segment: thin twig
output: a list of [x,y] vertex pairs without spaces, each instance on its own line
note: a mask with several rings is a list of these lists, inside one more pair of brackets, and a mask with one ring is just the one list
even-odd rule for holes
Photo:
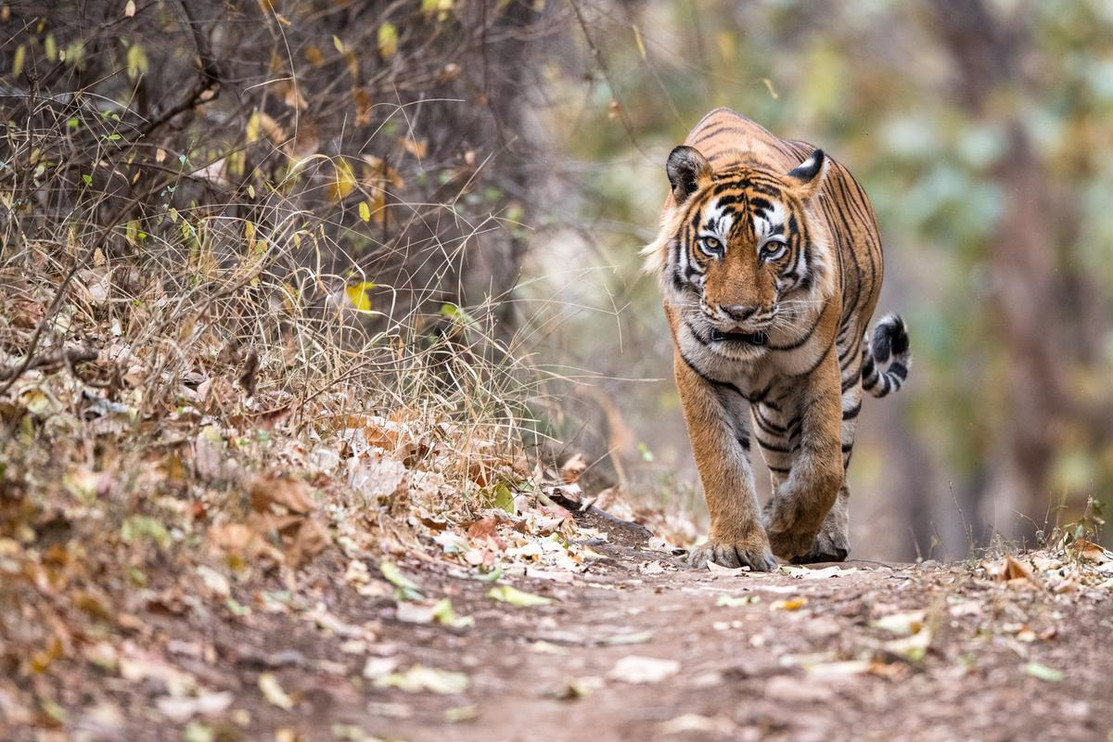
[[569,0],[589,48],[595,60],[616,104],[618,116],[632,144],[644,156],[649,157],[648,153],[643,149],[634,133],[632,124],[627,116],[624,108],[620,102],[617,88],[612,79],[604,56],[592,38],[587,22],[582,13],[579,2],[575,0]]

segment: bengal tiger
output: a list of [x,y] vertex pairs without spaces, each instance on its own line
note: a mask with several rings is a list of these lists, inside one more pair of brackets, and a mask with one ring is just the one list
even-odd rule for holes
[[[666,317],[673,337],[675,378],[710,517],[708,542],[688,553],[689,565],[700,568],[708,562],[766,572],[777,567],[776,557],[798,563],[845,560],[849,552],[847,472],[864,390],[879,398],[901,388],[911,366],[908,333],[900,316],[887,315],[866,333],[882,285],[883,259],[878,228],[869,198],[847,169],[810,144],[778,138],[758,124],[727,108],[709,112],[668,156],[666,169],[671,191],[664,204],[658,238],[645,248],[647,269],[658,274]],[[772,476],[773,496],[763,511],[758,502],[748,454],[755,440]]]

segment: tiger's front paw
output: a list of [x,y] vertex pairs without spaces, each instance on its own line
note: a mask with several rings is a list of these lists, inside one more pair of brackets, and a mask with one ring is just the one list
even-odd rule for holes
[[698,569],[704,568],[709,561],[728,568],[748,567],[753,571],[771,572],[777,569],[778,563],[771,552],[769,543],[763,533],[761,538],[734,541],[711,539],[706,543],[691,550],[687,559],[688,566]]

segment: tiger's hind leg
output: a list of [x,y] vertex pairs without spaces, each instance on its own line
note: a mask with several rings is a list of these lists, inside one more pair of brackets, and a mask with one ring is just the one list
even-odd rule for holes
[[844,561],[849,553],[849,531],[848,508],[849,492],[845,481],[839,492],[836,502],[826,516],[809,552],[792,560],[796,564],[806,564],[822,562],[835,562]]
[[801,564],[844,561],[849,556],[849,491],[846,479],[846,472],[849,466],[856,432],[856,422],[861,406],[861,388],[858,383],[842,394],[842,414],[841,441],[843,458],[844,478],[835,503],[827,514],[810,550],[806,554],[792,559],[794,563]]

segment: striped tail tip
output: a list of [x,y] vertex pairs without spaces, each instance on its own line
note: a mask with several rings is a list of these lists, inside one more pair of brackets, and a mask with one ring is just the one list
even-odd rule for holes
[[863,346],[862,373],[862,388],[875,397],[883,397],[900,389],[907,378],[911,362],[911,358],[908,333],[904,321],[899,315],[889,314],[877,322],[872,332],[865,336]]

